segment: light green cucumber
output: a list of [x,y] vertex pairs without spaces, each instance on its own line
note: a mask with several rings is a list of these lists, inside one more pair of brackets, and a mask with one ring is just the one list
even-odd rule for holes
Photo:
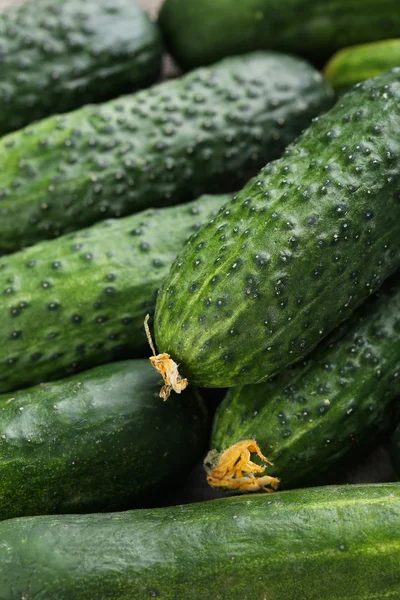
[[392,39],[349,47],[340,51],[332,57],[325,67],[324,74],[333,87],[337,92],[341,93],[357,83],[376,76],[381,73],[396,67],[400,67],[400,39]]

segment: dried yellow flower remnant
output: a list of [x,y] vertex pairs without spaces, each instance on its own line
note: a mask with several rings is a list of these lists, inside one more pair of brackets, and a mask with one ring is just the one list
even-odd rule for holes
[[277,488],[279,483],[279,479],[267,475],[261,476],[256,476],[255,474],[264,472],[266,468],[251,461],[251,454],[254,453],[261,459],[269,465],[273,465],[262,453],[255,440],[243,440],[229,447],[226,451],[219,453],[214,450],[210,451],[205,459],[204,464],[207,474],[207,480],[210,486],[217,488],[233,489],[245,492],[258,491],[264,491],[271,492]]
[[153,354],[149,359],[154,368],[162,375],[164,381],[164,385],[160,391],[159,395],[164,401],[168,399],[172,390],[179,394],[188,386],[188,380],[181,377],[178,370],[178,366],[167,353],[157,354],[153,342],[148,324],[149,314],[145,318],[144,325],[147,338]]

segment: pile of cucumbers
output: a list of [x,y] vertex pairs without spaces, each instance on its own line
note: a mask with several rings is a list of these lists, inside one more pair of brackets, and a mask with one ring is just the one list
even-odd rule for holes
[[[164,0],[156,23],[137,0],[30,0],[0,14],[0,545],[0,600],[333,600],[400,599],[400,114],[400,8],[396,0]],[[368,475],[361,483],[346,484],[346,474],[380,445],[390,467],[388,481]],[[162,58],[167,50],[183,72],[175,79],[162,78]]]

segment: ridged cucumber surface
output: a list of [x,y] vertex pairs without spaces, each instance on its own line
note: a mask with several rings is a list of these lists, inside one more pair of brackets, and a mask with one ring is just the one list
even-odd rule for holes
[[303,362],[284,372],[268,383],[232,388],[217,410],[214,422],[211,448],[221,451],[242,440],[255,439],[263,452],[274,465],[267,469],[268,474],[280,478],[280,487],[306,486],[318,482],[326,471],[345,457],[371,448],[378,435],[389,429],[400,413],[398,398],[400,394],[400,275],[396,275],[377,296],[365,303]]
[[188,238],[200,225],[214,216],[229,196],[208,196],[188,204],[164,209],[152,209],[118,220],[109,220],[84,230],[41,243],[0,259],[0,392],[70,375],[77,371],[117,359],[149,356],[149,349],[143,327],[145,314],[153,312],[157,290],[168,273],[171,263]]
[[129,91],[149,85],[157,79],[161,68],[162,45],[158,28],[150,20],[136,0],[84,0],[30,0],[22,6],[9,8],[0,14],[1,73],[0,78],[0,134],[23,127],[29,123],[55,113],[65,112],[91,102],[103,101]]
[[227,498],[183,506],[105,514],[27,517],[5,521],[0,524],[0,597],[4,600],[20,598],[45,598],[49,600],[143,600],[153,598],[164,600],[266,600],[369,600],[398,599],[400,586],[400,483],[372,485],[352,485],[289,491],[274,494]]
[[51,117],[0,140],[0,254],[92,224],[108,217],[119,217],[151,207],[190,201],[204,193],[226,193],[237,190],[269,160],[278,157],[287,145],[308,125],[312,118],[331,105],[333,96],[330,87],[316,70],[300,59],[271,53],[258,53],[251,55],[228,59],[213,66],[102,105],[88,106],[66,115]]
[[324,74],[335,90],[340,93],[346,90],[357,83],[376,76],[381,73],[396,67],[400,67],[400,39],[386,40],[378,42],[353,46],[342,50],[335,54],[327,64],[324,70]]
[[174,397],[174,402],[162,402],[158,396],[159,378],[147,359],[105,365],[55,383],[48,383],[0,397],[0,519],[29,515],[112,510],[147,505],[159,494],[183,478],[202,456],[208,435],[206,409],[194,388],[189,396]]
[[156,340],[159,352],[168,352],[179,365],[182,376],[201,386],[225,387],[261,382],[305,356],[333,329],[343,321],[400,266],[400,68],[363,83],[347,94],[327,113],[315,121],[307,131],[287,148],[282,158],[269,164],[235,196],[218,216],[200,229],[177,258],[158,296],[155,323]]
[[159,22],[168,47],[175,59],[184,67],[189,68],[210,63],[227,56],[262,49],[278,50],[304,56],[319,63],[341,48],[355,44],[400,36],[400,13],[397,0],[242,0],[234,4],[229,0],[165,0],[160,15]]

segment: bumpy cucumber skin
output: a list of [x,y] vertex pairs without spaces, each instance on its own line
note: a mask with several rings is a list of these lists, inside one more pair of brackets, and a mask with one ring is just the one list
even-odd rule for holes
[[103,101],[134,89],[149,85],[157,79],[161,68],[162,46],[159,32],[139,4],[132,0],[115,0],[111,3],[106,0],[34,0],[16,8],[10,8],[2,13],[0,19],[1,70],[0,85],[0,134],[21,128],[31,122],[55,113],[65,112],[91,102]]
[[6,252],[86,226],[108,217],[119,217],[151,207],[189,201],[204,193],[226,193],[237,190],[267,161],[280,155],[288,143],[296,137],[315,115],[332,104],[332,89],[311,66],[299,59],[272,53],[257,53],[248,56],[229,59],[209,68],[196,71],[186,76],[95,107],[89,106],[63,116],[50,117],[33,126],[5,137],[0,143],[0,252]]
[[168,273],[171,263],[190,235],[215,214],[219,208],[230,196],[206,196],[189,204],[162,209],[151,209],[123,219],[105,221],[90,228],[39,244],[0,259],[0,393],[52,379],[61,378],[87,368],[121,358],[147,357],[151,352],[144,333],[143,322],[147,312],[153,313],[158,288]]
[[120,513],[32,517],[8,520],[0,524],[0,597],[5,600],[25,597],[52,600],[93,600],[142,600],[154,597],[164,600],[186,599],[192,600],[262,600],[269,598],[284,600],[354,600],[398,598],[400,583],[400,484],[340,486],[220,499],[190,505]]
[[48,383],[0,397],[0,519],[29,515],[113,510],[147,504],[164,489],[169,487],[185,476],[201,457],[208,435],[206,410],[193,387],[188,396],[175,396],[172,402],[163,402],[159,397],[160,379],[148,359],[106,365],[52,384]]
[[281,478],[280,487],[306,486],[317,482],[330,467],[345,457],[371,447],[378,435],[389,428],[399,415],[398,398],[400,391],[400,276],[396,276],[377,296],[365,303],[303,362],[288,370],[268,383],[232,388],[216,411],[210,447],[222,450],[243,439],[256,439],[263,452],[273,463],[267,473]]
[[168,49],[180,65],[189,68],[210,63],[227,56],[263,49],[278,50],[304,56],[318,63],[330,57],[336,50],[354,44],[400,36],[400,16],[397,0],[313,0],[241,0],[233,6],[231,0],[166,0],[160,14],[159,21]]
[[395,39],[366,44],[359,45],[344,49],[335,54],[325,67],[324,72],[325,76],[338,93],[342,93],[357,83],[376,76],[381,73],[396,67],[400,67],[400,39]]
[[398,477],[400,478],[400,424],[396,429],[393,436],[392,440],[391,449],[391,458],[393,466],[396,472]]
[[155,324],[156,341],[160,352],[168,352],[181,366],[181,372],[194,385],[222,387],[261,382],[305,356],[333,329],[348,317],[363,300],[379,288],[383,280],[400,267],[400,172],[398,159],[400,154],[400,71],[395,70],[359,85],[345,96],[327,113],[313,123],[309,129],[288,148],[282,158],[269,164],[228,203],[218,217],[202,227],[179,255],[161,289],[157,300]]

